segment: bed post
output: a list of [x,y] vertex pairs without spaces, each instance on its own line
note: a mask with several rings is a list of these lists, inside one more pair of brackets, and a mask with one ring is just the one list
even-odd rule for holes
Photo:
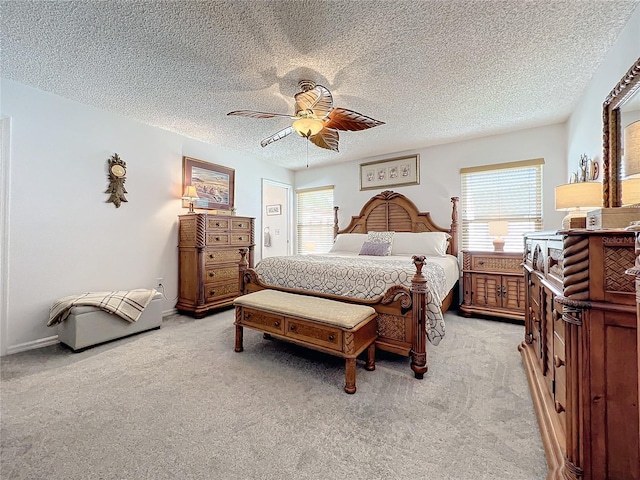
[[249,265],[247,258],[248,248],[240,248],[239,251],[241,258],[239,262],[239,284],[240,294],[243,295],[245,294],[245,286],[244,275],[246,270],[248,269]]
[[414,372],[415,378],[422,379],[428,368],[427,364],[426,343],[426,284],[427,280],[422,271],[425,260],[425,256],[413,256],[413,262],[416,267],[416,273],[412,279],[411,284],[412,299],[413,335],[413,345],[410,353],[411,357],[411,368]]
[[451,197],[451,201],[453,205],[452,210],[451,237],[451,255],[458,256],[458,218],[457,205],[460,197]]
[[339,208],[338,206],[334,206],[334,224],[333,231],[334,241],[337,236],[339,230],[338,225],[338,212]]

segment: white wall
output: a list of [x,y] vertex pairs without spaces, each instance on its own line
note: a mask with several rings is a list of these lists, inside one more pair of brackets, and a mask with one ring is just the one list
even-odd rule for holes
[[[260,241],[261,180],[267,178],[286,183],[293,183],[293,172],[283,168],[153,127],[20,84],[3,79],[1,85],[1,115],[11,119],[10,188],[7,225],[8,241],[2,247],[7,259],[7,276],[1,279],[6,288],[7,306],[1,312],[6,329],[2,331],[2,355],[50,342],[57,331],[46,326],[50,304],[59,297],[89,291],[156,287],[156,277],[164,277],[167,298],[162,309],[170,312],[175,306],[177,294],[177,215],[187,213],[181,206],[182,155],[235,168],[235,203],[238,215],[256,217],[256,242]],[[127,163],[127,202],[116,208],[107,201],[107,160],[116,152]]]
[[346,227],[352,216],[358,215],[365,202],[379,191],[375,190],[359,191],[359,163],[418,153],[420,157],[420,185],[388,188],[405,195],[414,202],[421,211],[430,211],[434,221],[445,228],[451,224],[451,206],[450,197],[461,195],[460,168],[479,165],[501,163],[538,158],[544,158],[543,177],[543,212],[545,229],[560,228],[564,214],[554,210],[554,187],[564,182],[566,177],[566,132],[565,123],[449,144],[435,146],[378,157],[364,158],[358,161],[297,171],[295,176],[296,188],[307,188],[326,185],[334,185],[334,201],[339,207],[339,228]]
[[[568,172],[577,171],[580,156],[585,153],[602,165],[603,138],[602,106],[607,96],[640,55],[640,6],[638,6],[623,30],[594,75],[590,83],[570,116],[568,123]],[[598,179],[602,181],[602,174]]]

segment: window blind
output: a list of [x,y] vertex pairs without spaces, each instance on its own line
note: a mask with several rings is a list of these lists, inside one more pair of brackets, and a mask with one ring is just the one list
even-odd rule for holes
[[501,237],[505,240],[504,251],[523,251],[523,235],[528,232],[542,230],[542,176],[543,158],[526,161],[467,168],[461,169],[462,195],[462,249],[488,251],[493,250],[493,237],[489,235],[489,221],[500,220],[508,222],[508,234]]
[[333,186],[323,187],[296,191],[297,199],[297,254],[312,254],[327,253],[333,245],[334,209]]

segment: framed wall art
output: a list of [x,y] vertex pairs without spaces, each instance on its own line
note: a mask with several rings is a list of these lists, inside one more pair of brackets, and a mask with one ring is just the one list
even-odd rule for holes
[[280,204],[277,204],[273,205],[266,205],[266,213],[268,216],[277,215],[281,215],[281,206]]
[[[183,193],[187,186],[191,185],[195,187],[199,198],[194,202],[194,208],[209,209],[231,210],[234,206],[234,192],[235,170],[230,168],[206,162],[189,157],[183,156]],[[188,207],[188,202],[183,199],[183,207]]]
[[360,190],[367,190],[408,185],[415,185],[419,184],[419,154],[409,156],[399,157],[360,164]]

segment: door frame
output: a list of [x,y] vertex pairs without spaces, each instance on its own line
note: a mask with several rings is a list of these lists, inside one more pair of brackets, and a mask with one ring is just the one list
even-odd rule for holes
[[[293,214],[292,210],[293,200],[293,189],[292,185],[264,178],[262,179],[261,196],[261,202],[262,206],[261,211],[261,227],[265,224],[266,211],[265,194],[265,185],[269,185],[287,190],[286,197],[286,205],[281,206],[286,218],[286,227],[287,255],[292,255],[293,249],[293,231],[292,224]],[[261,258],[263,258],[264,246],[262,239],[262,230],[258,236],[259,238],[261,248],[260,253]]]

